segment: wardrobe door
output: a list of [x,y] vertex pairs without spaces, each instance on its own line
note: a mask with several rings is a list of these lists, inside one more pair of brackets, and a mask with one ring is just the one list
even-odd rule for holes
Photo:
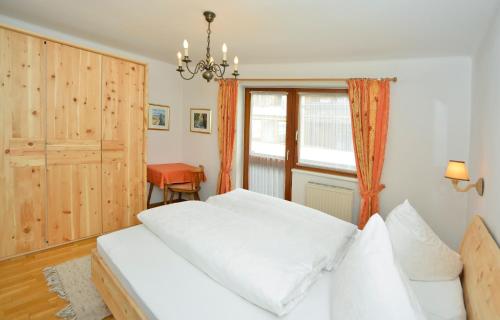
[[103,220],[103,231],[107,232],[138,223],[135,215],[144,209],[145,178],[144,169],[144,93],[145,70],[144,66],[109,57],[103,57],[102,70],[103,89],[102,94],[103,116],[102,121],[103,125],[102,138],[102,176],[103,196],[102,200]]
[[39,39],[19,33],[0,28],[0,258],[20,253],[39,249],[45,247],[45,198],[46,194],[45,183],[45,133],[44,119],[45,107],[43,95],[43,81],[42,77],[44,54],[44,41]]
[[102,233],[101,199],[101,55],[58,43],[47,42],[47,141],[48,227],[47,239],[50,245],[58,244]]

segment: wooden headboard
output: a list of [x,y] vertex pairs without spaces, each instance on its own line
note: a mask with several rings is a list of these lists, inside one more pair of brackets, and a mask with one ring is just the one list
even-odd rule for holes
[[460,252],[464,265],[462,276],[462,283],[467,316],[469,320],[479,320],[500,319],[500,252],[497,244],[488,231],[481,218],[475,214],[465,234],[460,248]]

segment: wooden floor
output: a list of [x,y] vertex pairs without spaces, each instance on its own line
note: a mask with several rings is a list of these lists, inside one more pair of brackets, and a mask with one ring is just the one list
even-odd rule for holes
[[54,265],[89,254],[96,246],[95,238],[92,238],[63,246],[32,254],[0,262],[0,319],[4,320],[25,319],[60,319],[55,316],[55,313],[67,305],[67,302],[59,298],[56,294],[49,292],[42,270],[43,268]]

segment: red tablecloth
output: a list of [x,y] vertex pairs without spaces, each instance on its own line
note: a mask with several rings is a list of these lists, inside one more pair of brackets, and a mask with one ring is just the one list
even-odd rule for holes
[[195,174],[199,174],[200,181],[205,181],[206,177],[204,173],[194,173],[193,170],[197,168],[188,164],[180,163],[168,163],[166,164],[155,164],[147,165],[147,181],[163,189],[165,184],[169,185],[172,184],[194,182],[195,178]]

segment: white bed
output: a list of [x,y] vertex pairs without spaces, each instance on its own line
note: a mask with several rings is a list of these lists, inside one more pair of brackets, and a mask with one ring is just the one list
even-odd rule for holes
[[[153,319],[168,319],[179,320],[183,319],[230,320],[238,319],[243,320],[259,320],[278,319],[275,315],[248,302],[217,283],[175,253],[144,226],[140,225],[99,237],[97,243],[98,252],[128,292],[138,304],[148,318]],[[314,284],[302,302],[287,315],[279,319],[292,320],[307,319],[329,320],[330,283],[329,278],[330,273],[326,273]]]
[[[302,302],[287,315],[280,318],[250,303],[217,283],[174,252],[144,226],[140,225],[99,237],[97,241],[98,252],[128,293],[138,304],[149,319],[193,319],[222,320],[226,319],[257,320],[279,319],[292,320],[306,319],[323,320],[330,320],[330,300],[331,272],[325,272],[312,287]],[[412,282],[412,286],[425,312],[430,320],[453,319],[465,319],[465,313],[461,297],[462,293],[459,278],[453,281],[441,282]]]

